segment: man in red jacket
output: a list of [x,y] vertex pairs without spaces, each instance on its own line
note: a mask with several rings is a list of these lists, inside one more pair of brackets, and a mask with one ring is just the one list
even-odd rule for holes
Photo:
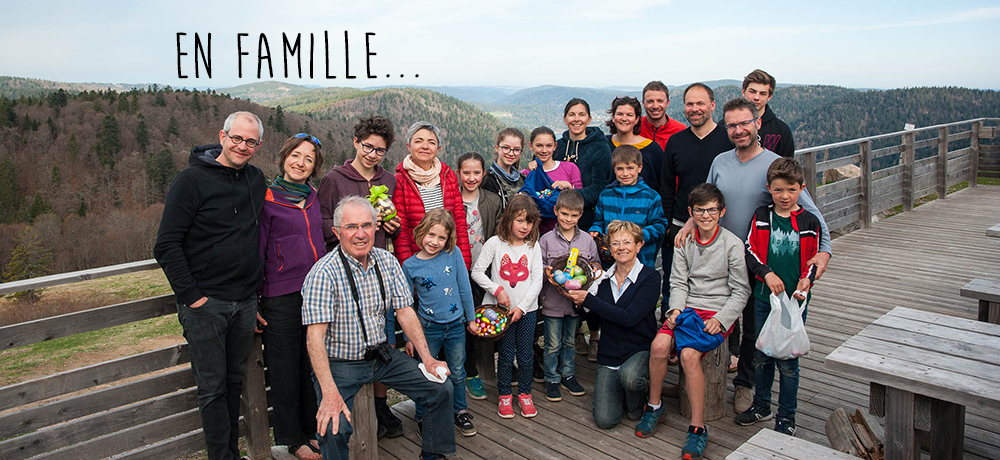
[[642,95],[643,106],[646,114],[641,120],[641,128],[640,135],[656,142],[660,145],[661,149],[665,148],[668,139],[674,134],[686,128],[684,124],[669,117],[666,113],[670,103],[669,96],[669,90],[661,81],[651,81],[643,88]]

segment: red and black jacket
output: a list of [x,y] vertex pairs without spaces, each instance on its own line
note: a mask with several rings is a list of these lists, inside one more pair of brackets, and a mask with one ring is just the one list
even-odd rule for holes
[[[746,263],[748,268],[758,280],[763,281],[765,276],[773,271],[767,265],[767,258],[772,225],[771,218],[774,204],[770,204],[756,208],[746,241]],[[800,206],[799,210],[792,212],[790,216],[793,229],[799,233],[801,275],[799,279],[808,278],[811,284],[815,281],[816,271],[816,264],[807,265],[806,262],[818,253],[819,236],[821,229],[819,219]]]

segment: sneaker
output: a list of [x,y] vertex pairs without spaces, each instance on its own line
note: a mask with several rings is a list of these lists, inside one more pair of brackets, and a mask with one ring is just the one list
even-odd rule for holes
[[664,419],[666,415],[665,411],[666,407],[662,402],[659,408],[654,410],[648,403],[645,407],[641,420],[637,423],[635,431],[636,436],[643,438],[648,438],[652,436],[656,429],[658,424]]
[[474,377],[467,377],[466,382],[466,387],[471,398],[477,400],[483,400],[487,398],[487,397],[483,383],[480,377],[476,376]]
[[589,350],[587,356],[588,361],[592,362],[596,362],[597,360],[598,348],[599,340],[592,340],[589,345]]
[[512,406],[512,395],[505,395],[499,396],[498,415],[502,418],[509,419],[514,417],[514,414]]
[[518,400],[518,401],[521,412],[522,417],[529,418],[535,417],[537,415],[537,411],[533,403],[532,396],[529,394],[520,394]]
[[576,396],[581,396],[586,394],[585,390],[578,382],[575,378],[575,376],[568,376],[561,379],[560,383],[571,395]]
[[734,420],[738,425],[746,426],[751,425],[759,421],[764,421],[772,419],[772,414],[769,407],[760,407],[754,406],[736,416]]
[[433,453],[424,453],[424,451],[420,451],[422,452],[418,456],[418,460],[447,460],[447,457],[445,455]]
[[454,415],[454,423],[464,437],[468,437],[476,435],[477,433],[476,429],[471,421],[473,417],[467,410],[462,410]]
[[796,427],[794,419],[786,417],[776,418],[774,430],[780,433],[786,434],[790,436],[795,436]]
[[375,404],[375,408],[377,423],[377,437],[393,438],[398,437],[403,435],[402,421],[394,415],[384,399],[380,401],[376,399]]
[[703,458],[704,453],[707,443],[707,429],[704,427],[699,427],[689,426],[688,431],[687,439],[682,451],[682,459],[687,460],[699,460]]
[[577,355],[587,355],[589,351],[589,347],[585,335],[581,333],[576,333],[576,343],[575,347]]
[[743,386],[735,386],[734,399],[733,407],[736,414],[740,414],[750,409],[753,404],[753,391],[751,388]]
[[559,388],[560,384],[555,382],[550,382],[545,384],[545,396],[548,401],[557,402],[562,400],[561,392]]

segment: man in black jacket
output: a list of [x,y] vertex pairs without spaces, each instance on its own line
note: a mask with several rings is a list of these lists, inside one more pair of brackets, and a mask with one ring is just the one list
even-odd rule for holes
[[154,250],[154,256],[162,268],[175,294],[179,319],[188,342],[192,369],[196,380],[199,408],[209,459],[240,459],[238,423],[241,391],[255,325],[258,287],[261,281],[262,261],[258,254],[259,216],[263,205],[266,186],[261,170],[248,164],[261,143],[263,127],[258,117],[248,112],[236,112],[229,116],[219,134],[220,145],[197,146],[192,149],[188,167],[175,178],[168,192]]
[[761,125],[758,131],[761,147],[776,153],[783,157],[793,157],[795,149],[792,133],[788,126],[778,118],[767,104],[773,97],[776,85],[775,79],[765,71],[756,69],[745,77],[742,85],[744,98],[752,102],[756,107],[761,119]]

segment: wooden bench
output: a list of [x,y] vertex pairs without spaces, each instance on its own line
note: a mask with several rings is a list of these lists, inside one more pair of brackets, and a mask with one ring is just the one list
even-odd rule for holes
[[726,457],[726,460],[754,460],[758,459],[777,460],[805,459],[844,460],[857,460],[855,457],[802,439],[790,436],[768,429],[763,429]]
[[994,360],[1000,350],[1000,326],[982,322],[901,307],[896,307],[826,356],[825,363],[828,370],[872,382],[871,413],[885,413],[885,460],[914,460],[920,457],[920,431],[930,431],[930,456],[932,460],[962,458],[964,451],[966,405],[994,411],[1000,410],[1000,367]]
[[961,296],[966,297],[974,298],[979,300],[979,320],[996,324],[1000,324],[1000,281],[977,278],[966,284],[960,291]]

